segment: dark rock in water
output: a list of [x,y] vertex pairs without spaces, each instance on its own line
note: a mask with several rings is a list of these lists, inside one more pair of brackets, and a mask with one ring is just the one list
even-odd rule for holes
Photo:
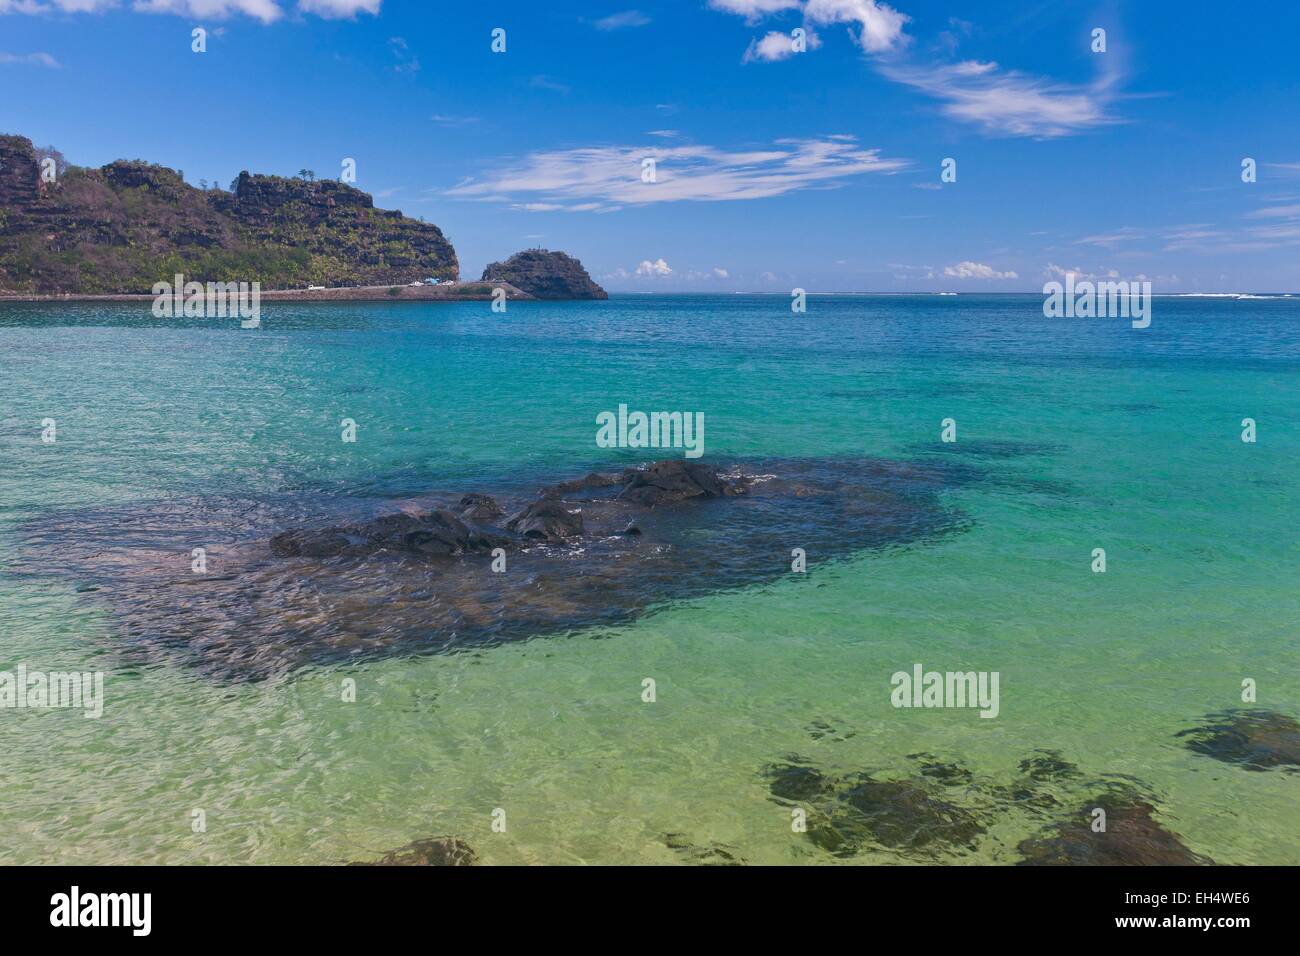
[[1062,804],[1051,791],[1030,785],[996,785],[988,788],[987,793],[996,800],[1008,806],[1035,813],[1041,813],[1054,810]]
[[731,845],[712,842],[702,846],[694,843],[685,835],[680,833],[666,833],[663,838],[665,845],[681,854],[692,864],[710,866],[744,866],[747,861],[738,855],[737,848]]
[[744,493],[745,483],[720,477],[713,468],[696,462],[681,460],[670,460],[655,463],[644,469],[630,473],[618,498],[649,507],[683,501],[692,498],[711,498]]
[[592,280],[580,261],[562,252],[542,249],[530,249],[515,254],[504,262],[493,262],[486,267],[482,275],[482,281],[504,281],[539,299],[608,299],[608,294]]
[[766,771],[774,795],[793,802],[810,803],[807,836],[813,844],[839,857],[853,857],[873,845],[910,853],[931,855],[937,852],[970,847],[986,828],[974,813],[937,794],[928,780],[878,780],[867,774],[857,774],[845,779],[828,779],[815,769],[795,763],[770,766]]
[[950,786],[962,786],[971,784],[974,780],[974,776],[970,770],[957,763],[943,761],[928,753],[909,754],[909,758],[921,761],[920,772],[922,776],[935,780],[942,784]]
[[1020,771],[1034,781],[1059,781],[1080,776],[1078,769],[1074,764],[1063,758],[1059,751],[1051,750],[1036,750],[1034,754],[1020,762],[1019,767]]
[[[797,545],[822,562],[864,551],[918,545],[965,527],[962,516],[944,505],[940,493],[967,480],[972,470],[871,459],[775,460],[716,466],[678,460],[548,485],[536,475],[404,501],[400,513],[371,497],[347,499],[310,492],[259,499],[242,496],[161,502],[54,513],[20,527],[22,546],[5,570],[30,575],[66,575],[87,600],[112,609],[119,623],[114,650],[132,662],[189,663],[222,680],[263,679],[303,666],[378,656],[445,652],[624,622],[671,602],[777,580],[788,574],[790,548]],[[208,547],[209,574],[191,574],[190,549]],[[504,570],[494,570],[493,548],[510,553]]]
[[1222,761],[1240,764],[1246,770],[1263,771],[1280,767],[1300,767],[1300,723],[1286,715],[1266,710],[1232,710],[1207,715],[1208,724],[1180,732],[1177,736],[1188,737],[1187,747],[1196,752]]
[[831,852],[843,852],[852,846],[855,851],[866,839],[893,849],[913,850],[933,846],[971,846],[985,828],[971,812],[935,795],[923,784],[913,781],[881,781],[860,774],[856,781],[838,796],[844,808],[830,813],[830,827],[835,833],[837,848]]
[[450,511],[436,510],[423,515],[402,513],[382,516],[366,524],[312,530],[308,529],[285,532],[270,538],[270,550],[278,557],[330,557],[342,555],[360,557],[380,551],[403,552],[415,555],[448,556],[479,552],[510,543],[509,537],[469,527]]
[[590,473],[582,478],[561,482],[542,489],[540,496],[546,498],[560,497],[586,491],[590,491],[624,485],[625,475],[636,469],[631,469],[623,474],[612,474]]
[[[1154,818],[1155,808],[1138,793],[1117,791],[1100,794],[1079,809],[1073,818],[1056,824],[1045,834],[1022,841],[1017,847],[1024,857],[1018,865],[1100,865],[1111,866],[1208,865],[1214,862],[1194,853],[1183,844],[1179,836],[1161,826]],[[1092,831],[1093,809],[1100,807],[1106,812],[1106,831],[1097,833]]]
[[458,511],[461,516],[476,521],[490,521],[504,514],[503,509],[492,496],[478,493],[471,493],[463,496],[458,504]]
[[506,523],[506,528],[530,538],[556,542],[581,535],[584,529],[580,511],[571,511],[555,499],[544,499],[528,505],[524,510],[513,516]]
[[817,719],[810,722],[805,728],[812,740],[829,740],[833,742],[844,742],[856,736],[856,731],[838,729],[824,720]]
[[292,557],[301,556],[317,558],[330,557],[342,554],[360,543],[359,539],[350,536],[342,529],[327,528],[316,530],[303,530],[284,532],[272,537],[269,544],[271,551],[276,555],[282,557]]
[[355,866],[469,866],[478,865],[479,861],[477,854],[469,844],[456,837],[439,837],[417,841],[387,853],[375,862],[357,862],[349,864]]
[[[790,762],[770,765],[762,771],[769,781],[769,789],[773,796],[783,800],[796,802],[809,801],[827,795],[831,789],[831,781],[815,768],[799,762]],[[799,761],[798,757],[790,757],[794,761]]]

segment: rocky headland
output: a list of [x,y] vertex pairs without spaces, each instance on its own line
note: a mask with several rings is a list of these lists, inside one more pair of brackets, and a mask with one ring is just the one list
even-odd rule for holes
[[[138,160],[118,160],[98,168],[70,166],[54,150],[37,150],[26,137],[0,134],[0,297],[30,299],[147,296],[154,284],[183,274],[188,282],[260,282],[263,298],[303,301],[357,299],[491,299],[493,287],[505,287],[508,298],[605,298],[577,260],[558,252],[518,273],[543,296],[495,271],[490,282],[456,283],[461,267],[452,244],[436,225],[375,207],[371,195],[341,181],[317,179],[306,169],[297,178],[241,172],[227,190],[215,184],[189,185],[178,170]],[[440,284],[415,286],[431,278]]]

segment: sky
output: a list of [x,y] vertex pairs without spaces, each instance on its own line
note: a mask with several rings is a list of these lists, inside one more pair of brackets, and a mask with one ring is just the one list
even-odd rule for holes
[[[610,291],[1036,292],[1062,274],[1152,282],[1153,292],[1300,292],[1300,5],[1165,2],[946,2],[855,0],[715,0],[438,4],[413,0],[0,0],[0,130],[57,147],[78,166],[137,157],[182,170],[188,182],[230,182],[240,171],[338,178],[348,158],[375,204],[438,224],[457,249],[464,278],[477,278],[486,264],[533,245],[570,252]],[[206,30],[206,51],[194,52],[194,29]],[[504,31],[504,52],[492,50],[496,30]]]

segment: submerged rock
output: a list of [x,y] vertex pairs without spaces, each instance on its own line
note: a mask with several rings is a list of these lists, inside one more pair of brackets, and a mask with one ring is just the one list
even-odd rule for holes
[[[962,515],[944,506],[940,492],[965,480],[969,470],[868,459],[757,460],[723,467],[679,459],[549,484],[533,476],[403,500],[399,511],[370,497],[350,499],[301,493],[254,501],[243,497],[185,500],[65,512],[29,524],[16,570],[33,574],[67,574],[88,600],[108,605],[120,621],[115,650],[127,659],[189,663],[222,680],[262,679],[309,665],[387,655],[437,653],[623,622],[670,602],[773,581],[790,573],[790,548],[803,547],[814,563],[863,551],[920,544],[965,527]],[[207,573],[192,573],[190,551],[200,545],[209,549]],[[504,564],[491,556],[497,547],[508,552]]]
[[471,866],[480,864],[477,854],[468,843],[456,837],[446,836],[416,841],[395,850],[390,851],[374,862],[356,862],[348,864],[355,866]]
[[[787,762],[767,766],[763,772],[769,781],[769,789],[773,796],[783,800],[798,802],[812,800],[827,795],[831,789],[831,781],[815,768],[800,762]],[[791,761],[800,761],[799,757],[791,756]]]
[[1079,777],[1080,773],[1076,765],[1063,758],[1059,751],[1051,750],[1036,750],[1034,754],[1020,762],[1018,769],[1032,780],[1039,782],[1053,782]]
[[805,729],[813,740],[829,740],[833,742],[844,742],[856,736],[856,731],[839,729],[828,722],[820,719],[815,719],[809,723]]
[[271,552],[279,557],[331,557],[341,555],[359,557],[382,551],[402,552],[428,556],[450,556],[483,551],[510,543],[510,538],[467,525],[450,511],[436,510],[422,515],[402,513],[382,516],[368,523],[314,530],[308,529],[288,531],[271,537],[269,544]]
[[[1057,823],[1044,834],[1021,842],[1017,847],[1024,858],[1018,865],[1101,865],[1110,866],[1209,865],[1214,861],[1194,853],[1183,844],[1179,835],[1166,829],[1154,818],[1155,808],[1140,795],[1130,790],[1102,793],[1081,807],[1071,819]],[[1092,831],[1093,812],[1096,807],[1105,810],[1106,829],[1103,833]]]
[[[775,801],[797,805],[807,812],[807,840],[837,857],[852,857],[872,846],[930,856],[939,851],[971,846],[986,827],[973,812],[950,801],[935,789],[934,776],[901,780],[880,780],[865,772],[836,777],[822,772],[797,755],[790,755],[784,762],[767,765],[761,772]],[[952,774],[944,771],[941,775],[951,780]]]
[[1300,767],[1300,723],[1287,715],[1267,710],[1232,710],[1207,715],[1208,724],[1180,732],[1177,737],[1188,737],[1187,747],[1196,752],[1222,761],[1240,764],[1246,770],[1263,771],[1281,767]]
[[831,808],[825,819],[809,827],[809,837],[818,845],[837,855],[854,855],[869,842],[897,850],[911,850],[971,846],[985,828],[972,812],[934,794],[924,783],[913,780],[877,780],[862,773],[848,787],[837,794],[839,805]]
[[665,846],[676,851],[692,864],[707,866],[744,866],[748,862],[738,854],[737,848],[731,845],[712,842],[702,845],[692,842],[686,835],[679,833],[666,833],[663,838]]
[[948,786],[963,786],[971,784],[974,780],[974,776],[970,770],[955,762],[943,761],[928,753],[909,754],[910,759],[915,759],[921,762],[920,771],[921,775]]

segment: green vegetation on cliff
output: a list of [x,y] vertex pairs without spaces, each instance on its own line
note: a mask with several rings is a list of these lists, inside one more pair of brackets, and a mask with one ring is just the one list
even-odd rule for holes
[[459,266],[454,249],[436,226],[373,207],[371,196],[347,184],[241,173],[230,191],[194,189],[171,169],[139,161],[116,161],[98,169],[68,166],[60,170],[55,181],[46,183],[40,175],[40,155],[26,138],[0,135],[0,292],[101,294],[149,292],[153,283],[182,274],[195,281],[260,281],[264,289],[395,284],[431,278],[458,278]]

